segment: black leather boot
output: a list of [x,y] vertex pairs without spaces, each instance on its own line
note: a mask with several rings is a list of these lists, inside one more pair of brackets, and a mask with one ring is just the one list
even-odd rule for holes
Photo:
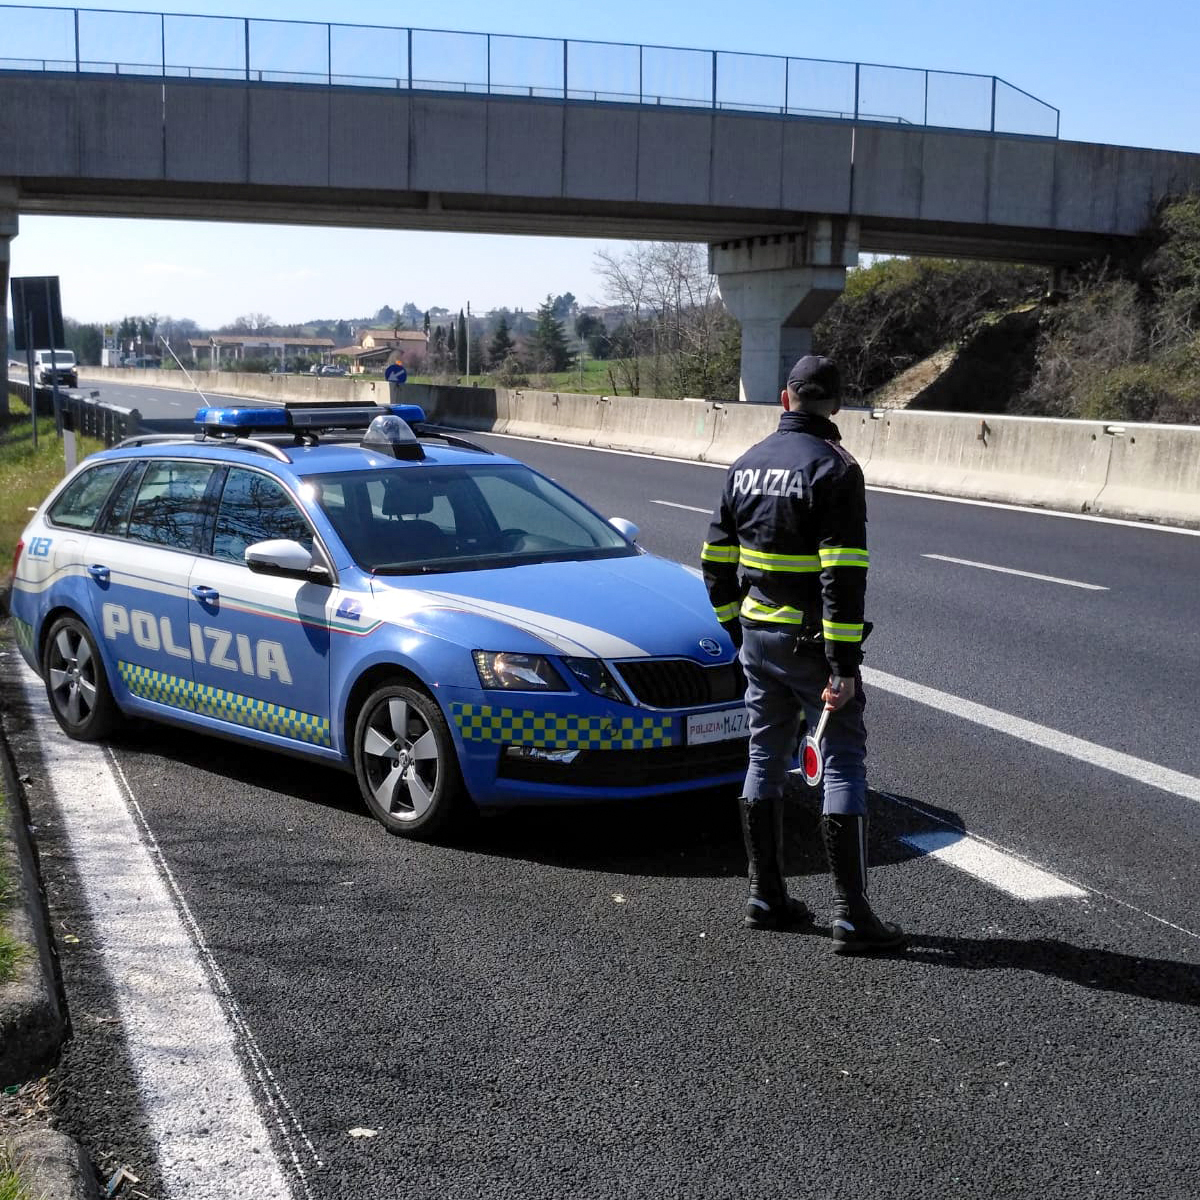
[[783,861],[783,799],[761,799],[751,803],[742,797],[739,802],[744,840],[748,861],[749,891],[745,912],[745,924],[751,928],[778,929],[811,922],[812,914],[803,903],[788,896]]
[[827,814],[822,817],[823,835],[833,880],[835,896],[832,917],[832,933],[834,953],[851,954],[898,949],[905,944],[905,932],[896,924],[880,920],[872,911],[867,898],[867,853],[866,849],[867,819],[860,815]]

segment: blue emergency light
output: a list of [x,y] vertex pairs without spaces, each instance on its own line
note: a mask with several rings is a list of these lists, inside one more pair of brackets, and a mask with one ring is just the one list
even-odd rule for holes
[[291,404],[281,407],[240,407],[202,408],[196,412],[195,422],[205,434],[244,436],[256,433],[316,432],[333,429],[367,429],[375,419],[383,415],[396,416],[408,424],[421,424],[427,419],[424,411],[419,405],[405,404],[388,406],[348,404]]

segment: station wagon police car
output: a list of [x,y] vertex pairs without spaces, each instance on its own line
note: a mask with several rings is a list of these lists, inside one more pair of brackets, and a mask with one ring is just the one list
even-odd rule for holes
[[39,508],[16,550],[10,611],[22,655],[43,678],[55,718],[74,739],[102,739],[127,715],[165,721],[342,766],[355,773],[367,807],[390,831],[414,837],[446,836],[475,805],[646,796],[741,781],[746,759],[746,725],[734,648],[715,620],[702,583],[682,567],[642,551],[631,523],[607,519],[530,467],[447,434],[426,432],[417,406],[293,405],[282,408],[200,409],[196,437],[144,437],[87,458]]

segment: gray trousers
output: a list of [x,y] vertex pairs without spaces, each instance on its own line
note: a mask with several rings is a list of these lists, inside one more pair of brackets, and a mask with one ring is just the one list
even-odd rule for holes
[[[799,652],[794,631],[745,626],[740,658],[747,680],[746,701],[750,725],[750,760],[742,796],[750,801],[782,797],[788,771],[794,764],[801,721],[806,719],[810,733],[815,730],[824,706],[821,695],[831,672],[821,646],[802,646]],[[824,737],[823,813],[866,815],[866,733],[863,717],[865,698],[861,678],[855,675],[856,696],[828,719]]]

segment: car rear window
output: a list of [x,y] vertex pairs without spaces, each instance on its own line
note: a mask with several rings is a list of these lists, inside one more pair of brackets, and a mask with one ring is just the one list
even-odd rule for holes
[[127,466],[126,462],[114,462],[96,466],[76,477],[53,503],[47,514],[51,524],[82,530],[92,530],[112,488]]

